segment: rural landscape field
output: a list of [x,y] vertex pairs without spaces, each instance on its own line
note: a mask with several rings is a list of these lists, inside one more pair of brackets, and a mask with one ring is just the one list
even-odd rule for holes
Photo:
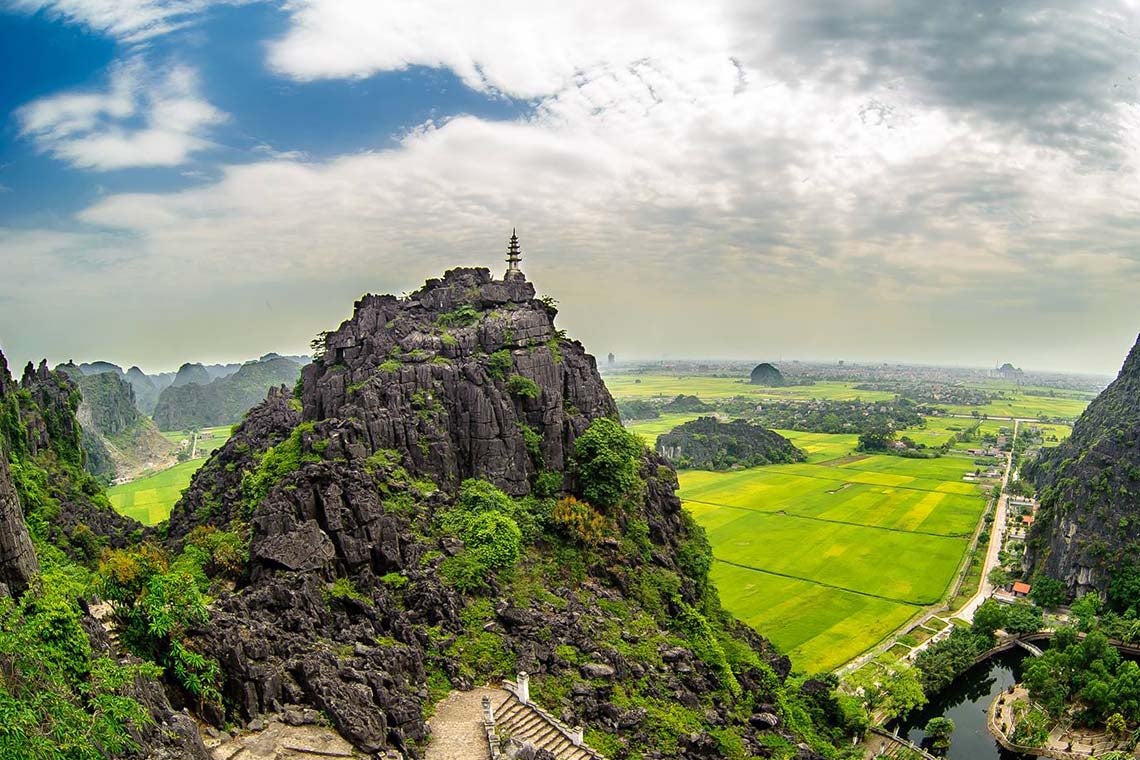
[[[970,450],[979,444],[957,439],[956,434],[971,426],[975,437],[995,436],[1011,425],[1010,416],[1072,419],[1087,405],[1087,397],[1051,398],[1027,395],[1000,380],[983,386],[1006,397],[987,404],[947,404],[939,416],[925,416],[922,425],[905,429],[902,434],[929,448],[948,444],[946,454],[929,460],[858,452],[858,435],[776,429],[807,454],[806,462],[717,471],[681,470],[679,494],[686,508],[707,532],[715,558],[712,574],[726,608],[773,640],[805,672],[828,671],[843,665],[945,600],[963,573],[967,553],[989,502],[994,479],[967,479],[980,468]],[[665,403],[679,395],[691,395],[711,404],[745,397],[762,406],[767,399],[890,402],[895,393],[855,388],[854,383],[828,382],[772,388],[751,385],[736,378],[640,373],[607,376],[607,385],[619,402],[637,399]],[[709,412],[686,412],[625,423],[651,446],[672,428]],[[1044,446],[1054,446],[1071,432],[1068,424],[1041,424]]]
[[148,526],[158,524],[169,516],[170,511],[190,482],[193,475],[206,460],[212,451],[223,445],[230,435],[230,427],[221,426],[194,432],[168,432],[163,435],[176,445],[184,443],[190,450],[191,458],[164,470],[108,489],[108,497],[115,510]]

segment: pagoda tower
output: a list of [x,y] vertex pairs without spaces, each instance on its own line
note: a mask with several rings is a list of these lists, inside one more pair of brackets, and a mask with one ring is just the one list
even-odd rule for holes
[[519,267],[521,259],[521,254],[519,242],[516,232],[512,228],[512,234],[508,246],[507,269],[503,279],[508,282],[515,281],[525,281],[525,276]]

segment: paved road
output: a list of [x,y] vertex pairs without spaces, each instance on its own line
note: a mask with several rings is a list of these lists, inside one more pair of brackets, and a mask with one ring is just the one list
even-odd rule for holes
[[[999,556],[1007,528],[1006,521],[1008,496],[1005,491],[1012,473],[1012,451],[1007,454],[1006,466],[1002,481],[1002,492],[998,500],[991,529],[990,540],[985,563],[982,570],[982,579],[978,593],[971,597],[956,614],[956,616],[972,622],[974,613],[979,605],[993,593],[994,587],[988,578],[990,571],[999,565]],[[1013,439],[1016,443],[1020,419],[1014,419]]]

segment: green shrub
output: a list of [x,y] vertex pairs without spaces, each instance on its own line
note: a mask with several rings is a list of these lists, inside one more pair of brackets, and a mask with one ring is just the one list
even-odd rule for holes
[[508,516],[499,511],[487,511],[476,515],[468,525],[462,536],[468,551],[472,552],[482,563],[485,567],[498,570],[513,568],[521,554],[521,532],[516,522]]
[[334,582],[328,585],[323,591],[326,602],[351,600],[366,603],[370,601],[367,597],[358,591],[350,578],[343,576],[337,578]]
[[547,498],[555,496],[561,491],[563,484],[563,477],[562,473],[553,471],[541,471],[535,478],[533,489],[534,494],[538,497],[543,498]]
[[303,436],[313,431],[314,425],[310,422],[298,425],[286,440],[255,456],[257,464],[256,469],[244,475],[241,484],[244,501],[244,514],[247,518],[264,499],[272,488],[287,475],[298,470],[305,462],[320,462],[320,457],[312,452],[303,452]]
[[489,355],[488,366],[488,372],[494,379],[505,379],[514,367],[514,360],[511,351],[505,349],[501,349]]
[[597,418],[575,442],[573,466],[579,481],[582,494],[589,503],[604,508],[611,508],[616,506],[641,485],[638,469],[644,446],[638,436],[624,429],[618,421],[608,418]]
[[184,567],[172,567],[164,550],[152,544],[144,544],[133,549],[108,551],[100,562],[98,591],[102,597],[112,604],[122,643],[137,655],[155,662],[174,674],[175,680],[194,695],[217,702],[222,700],[217,688],[219,673],[218,663],[186,648],[184,640],[189,625],[204,623],[208,617],[198,578]]
[[141,729],[154,723],[144,705],[125,695],[140,678],[156,678],[160,671],[152,665],[121,665],[107,657],[92,658],[89,640],[82,627],[79,605],[46,580],[42,589],[26,592],[18,603],[9,598],[0,599],[0,716],[0,757],[36,760],[94,760],[125,755],[138,749],[128,729]]
[[470,326],[479,321],[481,315],[479,311],[469,304],[465,304],[453,310],[440,315],[436,321],[437,326],[444,328],[457,327],[465,327]]
[[532,461],[536,466],[541,467],[543,463],[542,445],[543,439],[539,433],[527,424],[520,422],[515,423],[521,434],[527,451]]
[[533,399],[540,395],[541,390],[537,384],[529,378],[516,374],[510,376],[505,387],[510,395]]

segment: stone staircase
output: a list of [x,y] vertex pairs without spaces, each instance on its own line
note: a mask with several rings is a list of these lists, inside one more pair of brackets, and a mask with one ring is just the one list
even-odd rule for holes
[[548,752],[557,760],[605,760],[602,756],[583,742],[583,731],[581,727],[569,728],[549,713],[529,700],[529,678],[526,673],[519,673],[518,682],[505,681],[503,685],[505,694],[495,703],[484,700],[484,722],[492,743],[492,758],[500,757],[492,739],[497,738],[500,744],[509,740],[515,740]]
[[553,724],[532,705],[523,705],[514,695],[508,694],[495,709],[495,722],[497,733],[501,739],[514,738],[531,744],[537,749],[546,749],[559,760],[593,760],[599,756],[587,747],[574,745],[569,737]]

